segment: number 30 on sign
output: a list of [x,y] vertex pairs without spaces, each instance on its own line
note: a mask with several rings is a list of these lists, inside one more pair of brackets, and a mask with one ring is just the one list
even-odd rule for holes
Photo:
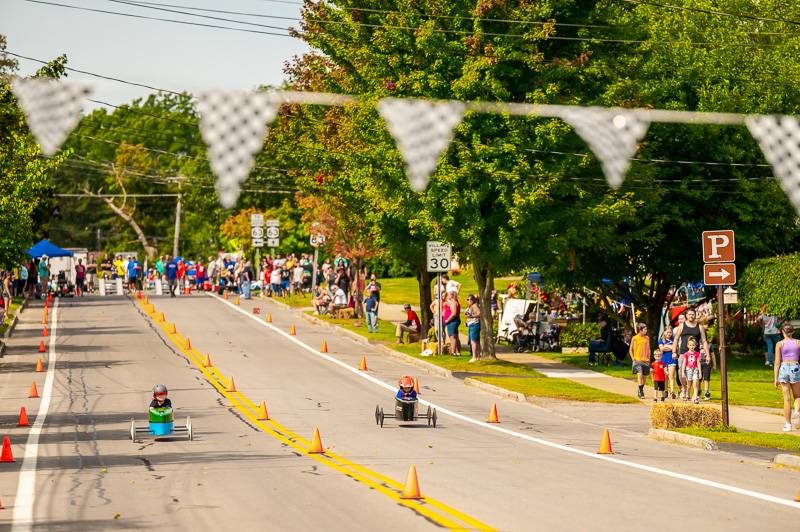
[[442,242],[429,241],[427,244],[427,271],[432,272],[441,273],[449,271],[451,264],[451,259],[452,249],[450,245],[440,243]]

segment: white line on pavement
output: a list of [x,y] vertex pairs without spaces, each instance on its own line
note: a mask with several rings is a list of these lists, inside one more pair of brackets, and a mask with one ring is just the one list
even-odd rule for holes
[[55,299],[53,307],[49,335],[49,348],[46,379],[42,392],[40,406],[33,425],[30,430],[24,452],[17,492],[14,505],[12,532],[24,532],[32,530],[34,522],[33,513],[36,494],[35,490],[38,454],[38,443],[50,404],[55,374],[57,355],[55,346],[58,321],[58,310],[59,300]]
[[[677,479],[781,505],[800,510],[800,503],[747,489],[668,470],[624,460],[605,455],[597,454],[567,446],[539,438],[520,433],[468,417],[420,398],[420,404],[432,406],[442,413],[465,422],[471,423],[487,430],[491,430],[548,447],[575,454],[585,457]],[[206,293],[260,324],[282,335],[287,339],[315,355],[329,361],[377,385],[394,392],[394,387],[343,362],[319,351],[304,343],[297,338],[262,320],[229,302],[213,294]]]

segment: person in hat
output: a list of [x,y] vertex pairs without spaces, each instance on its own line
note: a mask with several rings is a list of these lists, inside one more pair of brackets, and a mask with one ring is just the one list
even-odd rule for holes
[[407,375],[400,378],[398,382],[399,388],[396,394],[396,398],[407,401],[417,399],[417,394],[414,388],[414,379],[410,376]]
[[171,401],[168,397],[168,390],[166,386],[162,384],[158,384],[153,387],[153,399],[150,404],[150,408],[171,408],[172,406]]
[[413,334],[418,334],[421,330],[421,323],[417,314],[412,308],[410,304],[405,304],[403,307],[407,314],[407,320],[397,324],[396,331],[397,343],[400,344],[404,343],[403,338],[404,333]]

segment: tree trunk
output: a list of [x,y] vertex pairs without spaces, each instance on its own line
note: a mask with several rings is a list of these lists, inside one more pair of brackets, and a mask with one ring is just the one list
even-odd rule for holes
[[362,258],[355,258],[353,262],[354,269],[355,271],[353,276],[354,290],[352,290],[354,297],[354,312],[356,318],[362,318],[365,316],[363,308],[363,294],[361,290],[360,281],[361,273],[363,262]]
[[427,338],[430,322],[433,317],[430,308],[432,302],[431,285],[431,276],[424,265],[417,269],[417,278],[419,291],[420,317],[422,329],[421,334],[421,338]]
[[496,359],[495,350],[494,325],[494,318],[492,314],[491,301],[491,297],[494,284],[494,280],[492,267],[487,264],[483,264],[473,263],[474,278],[478,286],[480,299],[479,305],[480,309],[481,353],[479,359]]
[[[143,247],[149,261],[153,260],[157,251],[155,247],[150,244],[141,228],[135,220],[132,215],[128,214],[125,210],[114,203],[113,198],[102,197],[103,201],[110,207],[112,211],[129,224],[136,234],[139,241]],[[88,190],[83,190],[88,194],[92,196],[98,197],[96,194]]]

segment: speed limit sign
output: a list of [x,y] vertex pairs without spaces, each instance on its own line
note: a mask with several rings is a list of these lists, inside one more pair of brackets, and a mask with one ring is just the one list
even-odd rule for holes
[[450,271],[452,250],[451,246],[437,241],[429,241],[427,244],[427,271],[441,273]]

